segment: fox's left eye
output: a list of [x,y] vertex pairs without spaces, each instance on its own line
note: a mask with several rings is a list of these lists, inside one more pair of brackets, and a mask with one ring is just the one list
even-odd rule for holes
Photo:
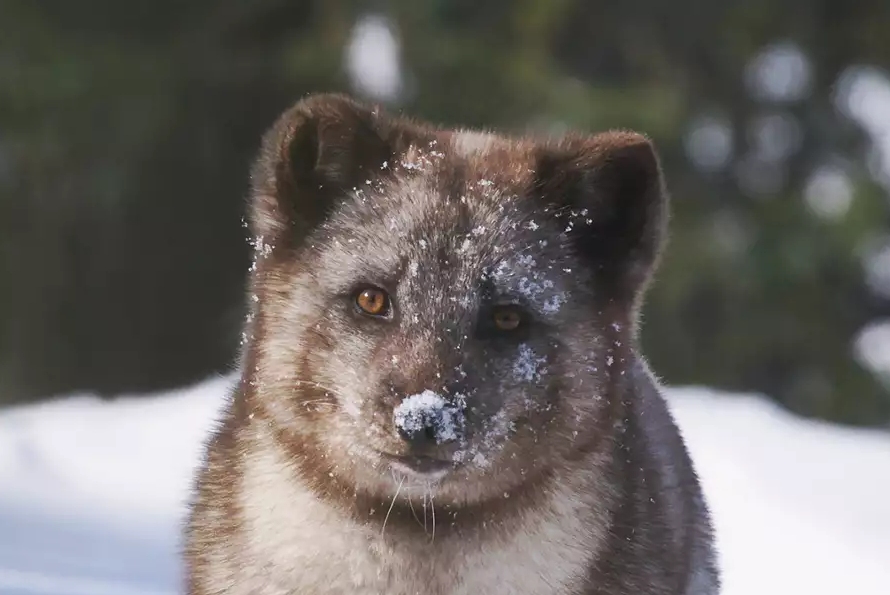
[[493,309],[492,314],[492,322],[495,328],[501,331],[507,332],[516,330],[523,324],[525,317],[523,310],[519,307],[510,305],[511,306],[498,306]]

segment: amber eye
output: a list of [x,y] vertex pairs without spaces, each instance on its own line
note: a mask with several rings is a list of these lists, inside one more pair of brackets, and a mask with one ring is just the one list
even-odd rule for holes
[[494,324],[497,329],[503,331],[512,331],[517,329],[523,321],[523,314],[518,308],[510,306],[495,307],[492,315]]
[[358,308],[364,313],[374,316],[383,316],[387,314],[390,306],[388,294],[383,290],[376,288],[365,288],[356,295],[355,302]]

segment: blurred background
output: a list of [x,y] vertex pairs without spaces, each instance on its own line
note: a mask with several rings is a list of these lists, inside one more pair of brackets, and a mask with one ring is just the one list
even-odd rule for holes
[[263,132],[280,112],[309,91],[345,91],[447,125],[484,126],[516,132],[629,127],[649,134],[660,151],[674,203],[670,246],[645,309],[644,352],[665,382],[762,393],[797,414],[850,425],[890,428],[890,71],[890,3],[885,0],[624,0],[618,3],[580,0],[251,0],[158,0],[142,3],[101,0],[3,0],[0,4],[0,407],[83,390],[104,395],[165,390],[230,369],[237,353],[248,252],[243,224],[248,168]]

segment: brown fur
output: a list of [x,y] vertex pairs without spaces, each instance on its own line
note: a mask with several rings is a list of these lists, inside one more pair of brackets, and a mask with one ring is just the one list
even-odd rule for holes
[[[254,169],[251,225],[256,241],[242,380],[208,448],[186,534],[187,590],[190,595],[332,593],[506,593],[705,595],[718,592],[708,515],[689,456],[637,347],[637,315],[664,240],[668,208],[658,161],[651,143],[639,134],[621,131],[548,141],[442,129],[394,116],[337,95],[316,95],[295,104],[269,131]],[[392,428],[392,411],[402,398],[429,389],[448,395],[468,395],[467,428],[459,443],[407,445]],[[479,283],[519,295],[536,322],[525,335],[510,341],[478,334],[486,305]],[[338,299],[357,282],[373,282],[400,299],[393,319],[385,323],[348,315]],[[395,475],[380,452],[423,455],[460,462],[435,485]]]

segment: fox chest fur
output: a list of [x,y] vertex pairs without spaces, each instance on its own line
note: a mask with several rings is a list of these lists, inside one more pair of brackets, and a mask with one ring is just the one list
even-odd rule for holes
[[574,136],[550,141],[444,129],[398,117],[338,95],[307,97],[283,115],[267,134],[252,174],[251,222],[255,251],[240,381],[207,448],[184,537],[188,595],[423,594],[707,595],[719,592],[708,511],[686,448],[637,346],[638,310],[663,243],[668,208],[656,154],[649,140],[630,131]]
[[[267,564],[241,569],[232,566],[208,592],[289,594],[298,593],[414,595],[420,594],[532,593],[577,592],[584,569],[602,536],[590,532],[589,526],[604,526],[583,500],[577,500],[569,489],[556,490],[540,513],[516,520],[510,528],[499,525],[497,517],[467,534],[449,532],[453,515],[437,506],[434,496],[416,499],[417,529],[412,536],[396,523],[386,528],[381,524],[388,510],[369,511],[372,521],[361,525],[286,479],[288,472],[286,461],[271,448],[262,447],[246,461],[241,507],[242,525],[240,543],[230,545],[237,553],[232,559],[264,560]],[[267,511],[282,509],[294,511],[286,518],[272,517]],[[225,576],[239,576],[234,582]]]

